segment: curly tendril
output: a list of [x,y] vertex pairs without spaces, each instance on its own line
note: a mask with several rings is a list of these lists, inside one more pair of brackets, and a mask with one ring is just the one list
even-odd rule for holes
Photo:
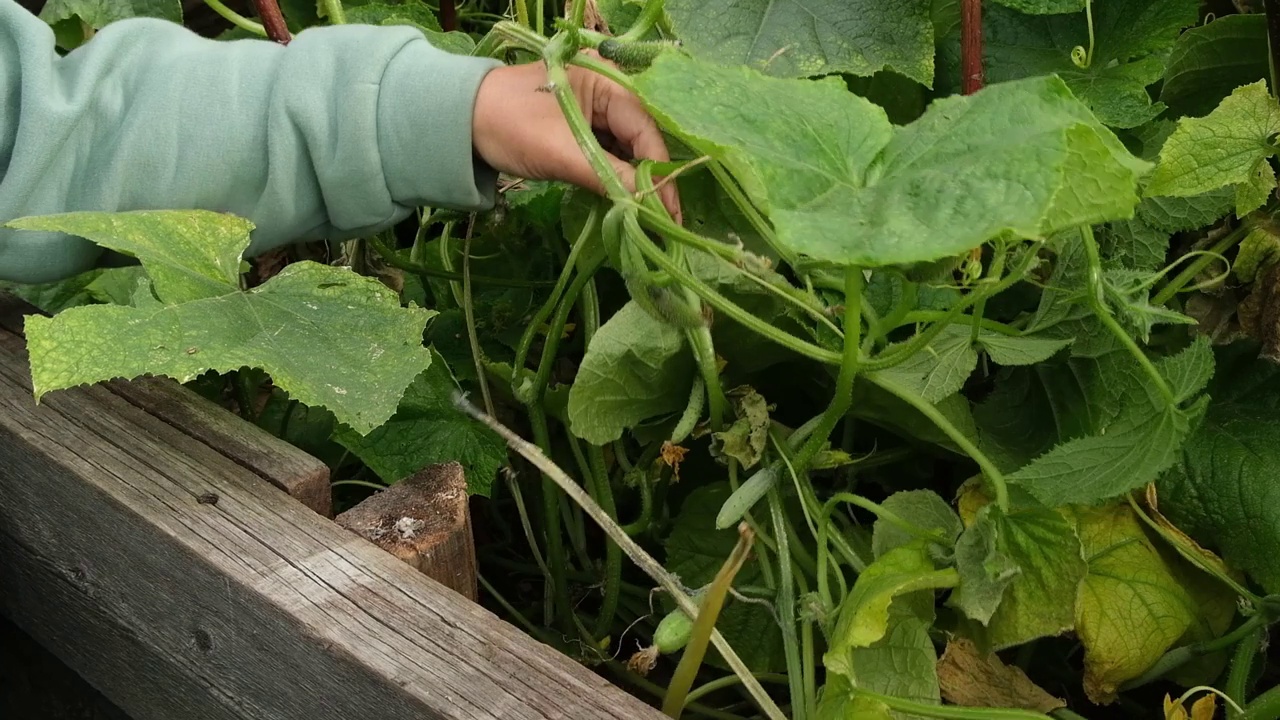
[[1095,33],[1092,12],[1092,4],[1091,0],[1085,0],[1085,10],[1088,33],[1088,48],[1081,46],[1077,46],[1073,48],[1070,54],[1072,63],[1081,69],[1088,69],[1091,65],[1094,54],[1095,46]]

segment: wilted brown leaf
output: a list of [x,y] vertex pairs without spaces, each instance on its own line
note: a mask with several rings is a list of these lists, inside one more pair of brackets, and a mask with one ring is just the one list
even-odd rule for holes
[[937,665],[938,680],[943,698],[956,705],[975,707],[992,707],[1026,709],[1046,713],[1066,706],[1064,701],[1054,697],[1032,682],[1021,669],[1005,665],[995,653],[982,655],[971,640],[963,638],[952,638]]

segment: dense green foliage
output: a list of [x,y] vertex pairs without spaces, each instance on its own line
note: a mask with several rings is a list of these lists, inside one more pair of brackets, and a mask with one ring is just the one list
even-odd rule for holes
[[[396,482],[431,462],[462,460],[474,493],[490,497],[478,519],[487,599],[526,630],[658,700],[690,627],[561,492],[450,403],[459,386],[575,476],[598,504],[693,593],[709,587],[749,525],[756,542],[715,625],[753,675],[734,681],[722,656],[709,652],[684,711],[689,717],[895,718],[1188,717],[1162,699],[1202,685],[1220,690],[1252,720],[1280,717],[1262,635],[1280,615],[1280,487],[1274,473],[1280,458],[1280,250],[1274,162],[1280,108],[1268,81],[1266,21],[1188,0],[1001,0],[984,3],[986,89],[959,95],[960,22],[957,2],[605,0],[559,9],[517,0],[512,10],[463,4],[461,32],[443,32],[430,6],[347,2],[347,21],[414,25],[452,51],[545,62],[583,152],[598,158],[601,148],[566,98],[565,61],[605,72],[636,91],[671,138],[672,163],[639,162],[639,193],[629,193],[600,165],[608,197],[512,178],[495,213],[475,219],[427,209],[406,229],[350,244],[327,266],[300,249],[242,268],[249,227],[235,218],[183,211],[19,219],[12,227],[62,229],[139,259],[139,268],[100,270],[58,285],[14,289],[56,315],[27,322],[37,394],[120,376],[165,373],[237,406],[243,415],[331,462],[344,503],[355,486]],[[58,1],[45,10],[65,41],[72,14],[93,26],[138,13],[174,17],[178,3]],[[334,15],[331,1],[282,5],[293,30]],[[678,183],[685,224],[671,220],[654,192],[656,182]],[[668,617],[659,646],[622,663]],[[623,72],[577,52],[599,46]]]

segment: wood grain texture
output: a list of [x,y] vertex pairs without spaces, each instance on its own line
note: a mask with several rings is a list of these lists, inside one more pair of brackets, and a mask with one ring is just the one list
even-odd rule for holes
[[661,719],[658,712],[367,542],[305,508],[237,463],[100,386],[48,394],[39,407],[32,403],[23,341],[11,334],[0,333],[0,558],[0,609],[137,720],[348,720],[373,716],[381,720],[519,720],[539,718]]
[[430,466],[382,491],[378,492],[335,518],[335,522],[376,545],[436,581],[473,601],[478,598],[478,574],[474,540],[471,527],[466,478],[461,464],[455,462]]
[[[332,498],[329,469],[323,462],[180,385],[170,379],[159,377],[143,377],[132,380],[115,380],[104,384],[109,390],[149,413],[158,417],[242,465],[325,517],[332,517]],[[0,328],[21,336],[24,315],[39,313],[38,309],[0,292]]]

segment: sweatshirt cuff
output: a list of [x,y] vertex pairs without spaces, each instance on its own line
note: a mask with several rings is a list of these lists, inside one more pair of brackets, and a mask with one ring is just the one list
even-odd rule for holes
[[472,117],[479,86],[488,72],[502,65],[498,60],[449,54],[422,40],[405,44],[386,68],[380,86],[377,113],[378,146],[388,189],[395,203],[411,206],[428,206],[464,210],[490,209],[495,203],[497,174],[472,151]]

